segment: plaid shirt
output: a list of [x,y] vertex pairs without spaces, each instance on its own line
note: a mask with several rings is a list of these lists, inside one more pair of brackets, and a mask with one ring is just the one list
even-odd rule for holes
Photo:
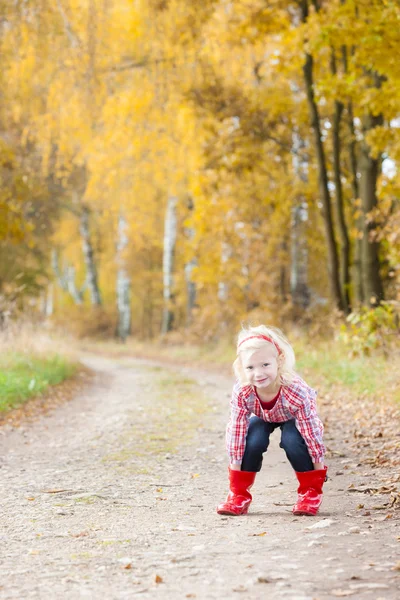
[[253,414],[267,422],[280,423],[295,419],[296,426],[307,446],[310,455],[313,462],[322,462],[325,452],[325,448],[322,440],[323,432],[323,425],[316,411],[316,391],[309,387],[297,374],[290,384],[282,385],[275,406],[270,410],[264,410],[252,386],[242,386],[237,381],[233,388],[231,403],[231,414],[226,433],[226,443],[231,464],[241,464],[245,449],[246,439],[250,417]]

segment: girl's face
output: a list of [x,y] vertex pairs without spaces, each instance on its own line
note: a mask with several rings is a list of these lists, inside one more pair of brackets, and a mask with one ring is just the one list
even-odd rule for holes
[[253,385],[258,388],[263,388],[274,387],[278,376],[278,371],[280,363],[281,362],[276,349],[272,344],[267,344],[257,351],[251,350],[247,351],[243,351],[242,358],[243,367],[250,385]]

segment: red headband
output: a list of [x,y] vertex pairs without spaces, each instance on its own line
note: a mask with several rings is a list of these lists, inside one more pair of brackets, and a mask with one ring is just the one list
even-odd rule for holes
[[262,334],[257,334],[259,335],[254,335],[247,338],[246,338],[239,343],[237,347],[239,348],[242,344],[254,338],[263,339],[268,342],[274,345],[277,350],[279,355],[282,354],[282,351],[275,341],[271,338],[267,336]]

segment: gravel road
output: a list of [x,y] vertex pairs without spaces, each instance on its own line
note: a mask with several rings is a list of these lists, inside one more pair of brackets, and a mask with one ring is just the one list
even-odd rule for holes
[[325,486],[324,502],[318,517],[293,517],[290,510],[296,496],[296,481],[275,433],[261,473],[257,476],[249,516],[235,518],[216,515],[215,507],[227,494],[227,460],[225,455],[224,438],[232,380],[228,375],[133,359],[116,359],[85,354],[82,362],[97,373],[88,387],[66,404],[17,428],[5,424],[0,430],[1,527],[0,532],[0,598],[25,600],[84,599],[116,600],[137,597],[147,600],[214,599],[324,600],[352,596],[358,600],[394,600],[399,598],[399,513],[385,508],[388,496],[352,491],[367,486],[372,476],[366,467],[357,467],[357,459],[347,447],[343,454],[339,431],[326,431],[330,479]]

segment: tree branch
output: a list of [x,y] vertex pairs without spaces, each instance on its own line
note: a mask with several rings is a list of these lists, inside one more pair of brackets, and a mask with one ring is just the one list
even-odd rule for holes
[[119,72],[137,69],[144,68],[150,65],[154,65],[162,63],[172,62],[172,59],[159,59],[151,60],[147,59],[143,59],[136,62],[132,62],[118,65],[114,65],[114,66],[107,69],[103,69],[98,72],[102,74]]
[[70,24],[66,14],[63,8],[60,0],[56,0],[58,9],[60,14],[63,21],[65,31],[70,41],[72,48],[76,48],[81,46],[80,40],[73,30]]

